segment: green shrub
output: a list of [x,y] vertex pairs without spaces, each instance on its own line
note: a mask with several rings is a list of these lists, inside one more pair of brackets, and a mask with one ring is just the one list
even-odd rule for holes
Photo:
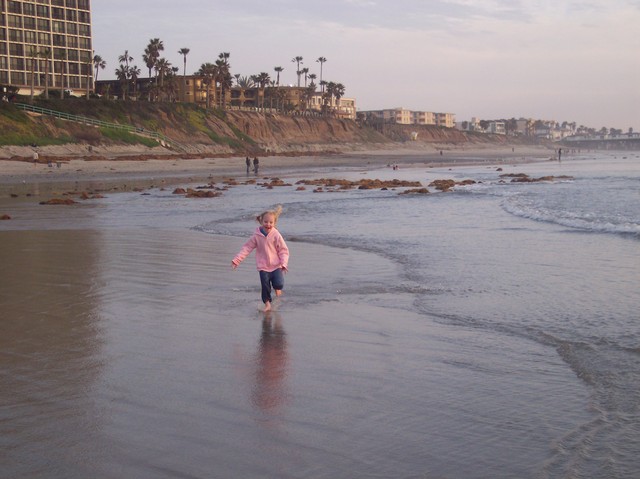
[[150,147],[158,146],[158,142],[153,139],[137,135],[128,131],[112,128],[101,127],[99,130],[103,136],[111,140],[128,144],[141,144]]

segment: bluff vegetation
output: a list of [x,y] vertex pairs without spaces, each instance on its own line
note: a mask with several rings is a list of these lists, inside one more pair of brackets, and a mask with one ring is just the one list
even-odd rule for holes
[[0,146],[39,146],[72,144],[90,146],[142,145],[149,147],[158,146],[158,140],[149,137],[148,132],[159,132],[167,138],[167,152],[197,155],[246,155],[324,153],[363,149],[392,148],[398,143],[412,143],[417,147],[428,146],[438,148],[449,145],[474,144],[506,144],[508,139],[503,135],[480,134],[432,126],[402,125],[385,125],[381,128],[373,128],[353,121],[328,117],[276,114],[248,111],[220,110],[216,109],[206,110],[192,104],[175,103],[121,102],[114,101],[75,99],[38,99],[36,106],[120,125],[128,125],[136,128],[135,132],[123,131],[105,126],[95,126],[22,111],[10,103],[0,105]]

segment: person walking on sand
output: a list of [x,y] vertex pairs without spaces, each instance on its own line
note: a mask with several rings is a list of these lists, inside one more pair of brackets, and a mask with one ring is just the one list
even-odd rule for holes
[[246,160],[246,173],[248,176],[250,172],[251,162],[250,158],[247,155]]
[[259,161],[257,157],[254,157],[253,161],[254,171],[255,175],[257,175],[259,170]]
[[281,296],[284,285],[284,275],[288,270],[289,250],[284,239],[275,226],[283,208],[279,206],[273,210],[268,210],[255,217],[259,225],[251,236],[231,262],[234,271],[255,248],[256,252],[255,257],[261,284],[261,298],[264,304],[264,312],[271,311],[272,301],[271,289],[275,290],[276,297]]

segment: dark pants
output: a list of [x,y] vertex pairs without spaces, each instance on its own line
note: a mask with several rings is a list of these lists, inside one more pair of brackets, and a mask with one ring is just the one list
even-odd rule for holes
[[272,272],[263,271],[259,271],[260,278],[262,290],[261,292],[261,296],[263,303],[272,302],[271,291],[272,287],[276,290],[282,290],[284,286],[284,275],[282,269],[278,269]]

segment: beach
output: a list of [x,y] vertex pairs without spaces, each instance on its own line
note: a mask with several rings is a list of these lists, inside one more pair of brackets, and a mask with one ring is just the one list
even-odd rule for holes
[[[127,477],[446,478],[633,477],[638,470],[640,367],[637,354],[638,255],[637,161],[614,153],[579,155],[553,163],[548,150],[526,155],[510,149],[495,151],[372,152],[326,157],[264,157],[259,177],[245,174],[244,158],[92,162],[78,159],[59,168],[0,160],[0,211],[13,219],[0,222],[1,297],[0,457],[6,477],[113,478]],[[292,252],[283,297],[271,315],[260,313],[259,278],[251,256],[234,272],[230,261],[255,228],[254,215],[277,204],[285,208],[278,225]],[[325,177],[346,179],[417,180],[426,186],[435,179],[476,180],[449,193],[402,194],[405,188],[374,189],[300,188],[298,180]],[[173,193],[173,186],[219,185],[230,176],[238,181],[214,198],[188,198]],[[39,205],[42,200],[68,191],[100,190],[103,197],[64,206]],[[513,184],[499,175],[520,173],[557,180]],[[260,184],[281,177],[285,186],[268,188]]]
[[[196,182],[214,179],[218,181],[224,178],[245,176],[245,157],[220,157],[188,159],[184,160],[175,155],[157,154],[152,159],[140,160],[128,159],[142,150],[93,150],[100,158],[109,155],[110,159],[92,159],[90,155],[83,155],[74,150],[69,150],[59,147],[41,148],[41,156],[47,155],[54,160],[50,168],[44,160],[34,165],[31,159],[31,148],[8,148],[0,157],[0,197],[12,193],[20,195],[31,194],[36,195],[83,189],[121,191],[188,182]],[[471,148],[457,147],[444,151],[432,148],[414,149],[410,145],[404,148],[357,151],[342,154],[298,156],[269,156],[261,158],[260,175],[275,176],[293,171],[312,172],[328,168],[354,168],[388,164],[400,161],[405,164],[423,163],[428,166],[455,165],[500,161],[527,162],[553,157],[555,152],[547,147],[532,146]],[[58,168],[56,162],[57,155],[65,159]],[[11,157],[24,159],[20,161],[10,160]]]

